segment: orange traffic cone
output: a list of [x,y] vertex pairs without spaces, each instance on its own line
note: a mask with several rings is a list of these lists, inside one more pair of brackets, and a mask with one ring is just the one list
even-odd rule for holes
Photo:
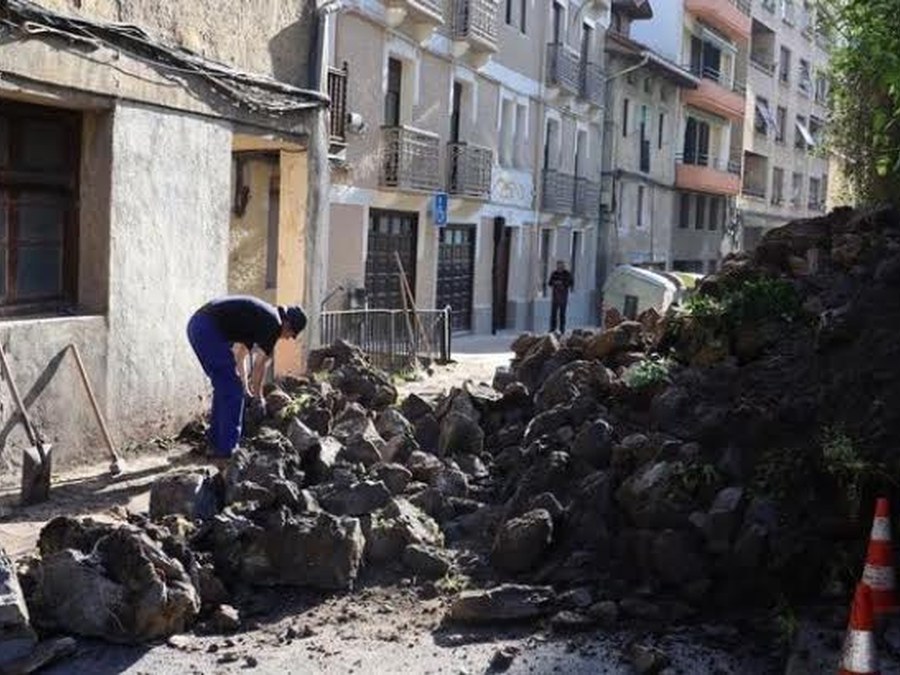
[[896,584],[890,528],[890,510],[887,498],[879,498],[876,503],[876,507],[862,580],[871,590],[873,610],[876,617],[896,612],[898,608],[896,596]]
[[859,583],[856,588],[847,632],[842,650],[839,675],[879,675],[878,660],[875,645],[872,592],[870,588],[863,583]]

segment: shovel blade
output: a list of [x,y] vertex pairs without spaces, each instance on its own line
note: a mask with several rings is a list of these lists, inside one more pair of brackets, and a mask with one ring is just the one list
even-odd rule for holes
[[52,456],[52,446],[45,445],[41,448],[43,452],[43,460],[40,450],[34,446],[26,448],[23,453],[21,492],[21,504],[26,505],[41,503],[49,499],[51,480]]

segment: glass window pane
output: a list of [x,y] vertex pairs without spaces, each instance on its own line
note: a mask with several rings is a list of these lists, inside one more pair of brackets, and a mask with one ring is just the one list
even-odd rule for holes
[[41,120],[30,120],[22,123],[21,152],[21,160],[22,168],[32,169],[55,170],[65,168],[67,164],[67,158],[66,145],[67,141],[65,128],[62,124]]
[[21,196],[17,203],[18,217],[18,240],[24,242],[60,242],[62,238],[63,226],[66,216],[67,200],[60,196],[36,193],[28,193]]
[[21,246],[18,250],[18,268],[16,276],[16,287],[19,298],[52,296],[61,295],[62,289],[62,248],[58,246]]

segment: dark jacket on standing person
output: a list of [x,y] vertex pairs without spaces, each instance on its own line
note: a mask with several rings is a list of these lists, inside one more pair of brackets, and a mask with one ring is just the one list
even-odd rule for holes
[[552,290],[552,299],[555,304],[567,304],[569,290],[573,287],[573,278],[571,274],[568,270],[555,270],[549,277],[548,284]]

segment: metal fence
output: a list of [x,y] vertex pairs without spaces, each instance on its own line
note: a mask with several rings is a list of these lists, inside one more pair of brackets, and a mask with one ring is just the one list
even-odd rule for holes
[[377,367],[392,371],[402,370],[409,367],[418,359],[448,363],[451,357],[451,308],[441,310],[417,310],[366,309],[326,311],[321,314],[320,331],[320,343],[326,345],[341,339],[358,346]]

